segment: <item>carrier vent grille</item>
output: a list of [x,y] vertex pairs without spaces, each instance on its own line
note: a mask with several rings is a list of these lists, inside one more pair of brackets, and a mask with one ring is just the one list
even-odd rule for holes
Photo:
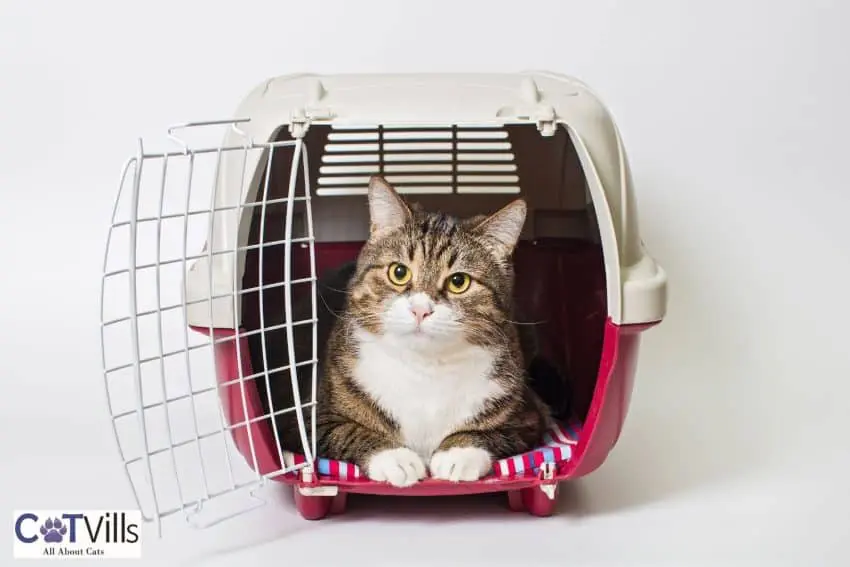
[[458,127],[454,128],[400,127],[337,127],[330,133],[323,151],[316,194],[320,196],[349,195],[366,195],[370,175],[381,173],[403,194],[483,194],[502,193],[515,194],[520,192],[517,169],[507,131],[497,127]]

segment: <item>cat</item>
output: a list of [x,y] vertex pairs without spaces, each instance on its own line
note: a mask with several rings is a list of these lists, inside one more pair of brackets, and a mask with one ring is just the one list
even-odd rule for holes
[[[368,478],[400,487],[411,486],[426,477],[458,482],[476,480],[490,472],[493,460],[527,451],[539,444],[552,419],[550,407],[540,395],[548,380],[534,381],[527,369],[535,366],[539,378],[553,372],[534,352],[533,334],[523,333],[514,320],[512,255],[525,221],[526,203],[519,198],[493,214],[461,219],[409,205],[382,176],[371,177],[368,192],[370,232],[357,260],[323,277],[318,283],[319,384],[316,431],[318,455],[357,464]],[[259,382],[264,409],[269,410],[265,397],[270,394],[275,410],[293,406],[288,370],[270,382],[270,392]],[[300,438],[293,411],[276,416],[277,428],[283,449],[300,451]],[[312,336],[305,329],[295,331],[296,352],[312,353]],[[297,369],[302,402],[309,391],[309,365]],[[308,318],[309,301],[294,305],[295,318]]]

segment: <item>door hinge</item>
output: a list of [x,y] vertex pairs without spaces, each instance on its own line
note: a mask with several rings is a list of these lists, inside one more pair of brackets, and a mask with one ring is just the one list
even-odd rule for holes
[[554,477],[555,463],[547,462],[541,465],[541,478],[544,482],[539,485],[541,490],[550,500],[554,500],[556,492],[557,484],[552,481]]
[[555,134],[557,127],[556,114],[554,110],[551,106],[546,105],[544,106],[538,106],[533,116],[538,130],[543,136],[548,137],[552,136]]
[[330,108],[323,107],[319,108],[304,108],[302,107],[292,112],[290,116],[289,129],[291,136],[296,139],[303,138],[312,122],[317,121],[331,120],[335,116],[333,112]]
[[306,496],[337,496],[339,488],[335,485],[320,485],[311,467],[305,467],[301,472],[301,481],[298,486],[299,493]]

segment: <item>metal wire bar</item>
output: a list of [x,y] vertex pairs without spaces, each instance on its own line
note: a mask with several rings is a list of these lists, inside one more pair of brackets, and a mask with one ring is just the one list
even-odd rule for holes
[[[113,204],[112,220],[114,224],[130,167],[134,166],[134,175],[139,161],[137,157],[132,157],[126,161],[121,172],[118,193]],[[105,326],[101,325],[101,356],[107,407],[111,416],[115,414],[109,389],[108,374],[106,363],[106,349]],[[139,506],[144,521],[151,522],[155,519],[145,515],[141,505],[141,500],[139,494],[125,465],[125,474],[135,500]],[[121,461],[126,461],[125,453],[120,441],[116,420],[112,419],[111,421],[115,442]],[[108,230],[102,268],[105,272],[108,263],[114,225]],[[105,277],[101,286],[100,311],[101,323],[104,319],[105,297]]]
[[[183,394],[169,398],[166,398],[158,402],[143,405],[142,408],[148,410],[166,406],[169,404],[216,391],[216,390],[238,384],[240,384],[240,377],[223,382],[217,384],[217,385],[194,390],[187,394]],[[113,419],[116,420],[137,414],[137,409],[132,409],[116,414],[112,414]],[[264,377],[265,372],[256,372],[241,379],[246,381]],[[269,370],[270,374],[289,370],[290,366],[289,364]],[[301,367],[310,364],[314,364],[318,361],[315,359],[297,363],[295,367]]]
[[[197,409],[194,398],[191,398],[191,406],[192,421],[198,452],[199,464],[202,474],[204,499],[209,499],[208,481],[203,463],[203,458],[200,451],[199,430],[197,415]],[[188,382],[190,391],[192,388],[191,375],[191,365],[189,343],[188,325],[183,325],[186,378]],[[187,263],[186,259],[188,242],[188,220],[186,219],[183,226],[183,265],[181,283],[181,289],[186,289],[187,269]],[[194,167],[194,154],[189,154],[189,170],[187,178],[186,206],[187,210],[190,202]],[[181,293],[184,321],[188,321],[188,307],[186,303],[186,293]]]
[[[252,424],[268,419],[273,420],[276,416],[292,412],[301,412],[303,407],[308,407],[312,405],[312,401],[302,406],[293,406],[248,419],[243,421],[225,426],[224,432],[229,432],[242,427],[248,427]],[[125,462],[129,465],[172,450],[171,446],[150,451],[146,451],[145,455],[131,459]],[[214,431],[206,433],[202,433],[199,438],[202,440],[211,438],[215,436],[225,434],[221,431]],[[173,448],[183,447],[196,442],[193,438],[184,441],[180,441],[174,444]],[[284,463],[283,454],[281,453],[279,462]],[[208,496],[205,500],[209,500]]]
[[[177,355],[183,354],[188,350],[189,352],[208,347],[209,343],[192,345],[187,348],[183,348],[176,350],[163,353],[162,357],[166,358]],[[246,332],[240,335],[242,338],[263,333],[269,331],[279,330],[287,327],[286,323],[282,323],[262,329],[258,329]],[[111,367],[106,370],[107,373],[119,371],[131,367],[133,363],[128,363],[121,365]],[[220,338],[214,340],[214,344],[221,344],[233,341],[235,336],[229,336]],[[160,356],[151,356],[140,359],[140,363],[143,364],[154,361],[159,360]],[[294,326],[312,323],[315,321],[310,319],[293,323]]]
[[319,356],[318,347],[317,278],[314,230],[312,211],[311,192],[312,191],[309,173],[308,152],[306,146],[302,146],[303,159],[302,157],[304,184],[304,191],[308,239],[309,243],[311,290],[311,317],[313,321],[312,334],[312,347],[314,363],[312,368],[311,385],[311,399],[313,403],[311,410],[311,436],[312,442],[311,449],[314,456],[317,452],[317,383],[318,361]]
[[[261,209],[259,236],[261,246],[258,251],[259,285],[259,316],[261,329],[265,329],[264,298],[264,269],[263,244],[265,237],[266,205],[274,155],[274,146],[269,151],[267,159],[263,192],[263,205]],[[267,400],[270,413],[274,413],[274,406],[271,395],[271,388],[268,367],[268,351],[265,333],[260,333],[262,359],[266,385]],[[271,422],[279,457],[279,462],[283,463],[283,452],[281,446],[279,433],[276,420],[272,418]],[[291,330],[287,341],[292,342]],[[292,356],[289,361],[292,362]]]
[[[143,447],[145,454],[145,476],[150,486],[155,510],[159,510],[158,500],[154,483],[149,453],[148,437],[144,413],[142,407],[144,398],[140,364],[140,349],[138,320],[134,320],[131,325],[131,346],[134,358],[133,373],[137,400],[136,400]],[[129,251],[129,261],[131,268],[129,282],[129,298],[131,311],[135,312],[137,308],[137,296],[135,272],[135,263],[137,248],[137,225],[133,221],[130,226]],[[139,204],[139,194],[143,161],[139,158],[134,174],[131,198],[131,220],[137,216]],[[157,533],[161,538],[161,523],[158,515],[155,519]],[[139,140],[138,154],[143,154],[143,141]]]
[[[105,283],[106,277],[102,278],[100,305],[101,329],[101,350],[102,370],[103,374],[107,406],[111,416],[114,415],[113,404],[109,386],[109,373],[112,371],[107,367],[106,356],[106,343],[105,330],[107,325],[104,320],[105,316],[105,300],[106,288]],[[113,221],[117,214],[118,206],[120,202],[129,169],[132,165],[134,168],[134,176],[137,161],[135,157],[127,160],[123,166],[120,178],[118,193],[114,202],[112,215]],[[109,229],[107,236],[103,262],[103,271],[108,264],[114,226]],[[114,420],[112,422],[117,447],[122,460],[124,459],[123,450]]]
[[[214,376],[218,379],[219,374],[218,361],[213,343],[214,337],[213,323],[214,319],[213,308],[214,301],[211,299],[208,304],[208,312],[209,320],[208,335],[210,343],[210,353],[213,365]],[[211,255],[216,213],[211,213],[207,237],[208,261],[208,288],[211,295],[213,288],[213,268]],[[218,181],[221,164],[222,152],[219,148],[216,158],[216,162],[210,201],[210,206],[214,207],[215,201],[218,191]],[[232,457],[229,443],[223,439],[224,450],[231,484],[234,488],[236,484],[234,475]],[[222,435],[227,420],[221,403],[217,404],[220,428]]]
[[[227,146],[221,146],[213,148],[208,148],[194,149],[186,151],[168,151],[144,154],[141,157],[146,160],[151,160],[190,155],[200,155],[212,153],[220,151],[234,151],[244,149],[245,145],[231,145]],[[268,142],[264,143],[254,142],[250,143],[249,149],[267,149],[273,146],[295,146],[295,141],[287,141],[283,142]]]
[[[136,270],[141,270],[155,268],[157,265],[162,266],[181,263],[185,260],[192,260],[205,259],[211,256],[218,256],[236,253],[259,249],[260,245],[245,245],[247,246],[237,247],[228,250],[210,251],[202,254],[192,255],[188,255],[184,257],[161,261],[152,263],[140,264],[136,266]],[[104,277],[111,277],[126,274],[129,270],[125,268],[105,272]],[[284,245],[287,241],[284,239],[267,242],[264,247],[272,247],[278,245]],[[290,239],[294,243],[306,243],[312,240],[308,237]],[[230,294],[225,294],[217,297],[229,297]],[[203,302],[207,300],[200,300]]]
[[[260,481],[249,493],[249,498],[255,502],[251,505],[243,508],[239,510],[225,515],[211,521],[204,522],[199,524],[195,519],[201,511],[200,509],[193,510],[187,519],[188,523],[195,528],[207,528],[218,524],[224,521],[268,504],[266,500],[257,496],[256,492],[262,485],[263,482],[261,478]],[[242,485],[238,484],[233,492],[239,491]],[[245,484],[249,486],[258,481],[253,481]],[[226,490],[223,494],[227,494]]]
[[[284,467],[278,470],[267,473],[254,480],[237,484],[235,490],[241,490],[249,488],[258,489],[266,480],[293,473],[310,466],[310,462],[304,462],[288,467]],[[191,505],[184,505],[184,506],[168,509],[160,514],[160,518],[165,518],[176,514],[183,511]],[[225,489],[211,493],[211,499],[232,493],[234,489]],[[208,525],[214,525],[219,522],[215,522]]]
[[[186,306],[206,303],[211,300],[223,298],[229,298],[232,293],[213,294],[203,299],[185,301]],[[125,316],[108,320],[103,323],[106,327],[112,325],[130,320],[132,316]],[[162,306],[158,310],[163,312],[180,308],[185,304],[181,303]],[[239,290],[238,295],[242,295],[259,291],[261,286],[250,287]],[[314,278],[300,278],[289,283],[295,285],[312,282]],[[284,286],[284,282],[279,282],[262,286],[266,290],[273,289]],[[138,317],[155,314],[157,310],[151,310],[141,311],[136,314]]]
[[[171,447],[170,456],[172,467],[177,484],[178,495],[181,503],[185,502],[183,487],[177,469],[176,456],[173,447],[174,442],[172,432],[172,426],[169,409],[166,404],[164,410],[168,440]],[[164,346],[162,318],[162,311],[157,311],[157,346],[160,357],[159,363],[160,375],[160,381],[163,393],[163,399],[167,399],[168,393],[165,374],[165,360],[163,356]],[[161,221],[157,221],[156,250],[157,265],[156,270],[156,304],[161,306],[161,271],[158,261],[161,255]],[[166,185],[166,177],[168,169],[168,159],[162,161],[161,178],[158,209],[161,216],[163,210]]]
[[[287,345],[289,360],[294,362],[295,358],[294,342],[292,331],[292,317],[291,260],[291,242],[286,242],[284,249],[284,274],[285,318],[287,325]],[[299,163],[303,149],[303,140],[300,138],[296,140],[295,152],[291,166],[288,188],[288,194],[289,202],[286,209],[285,228],[285,236],[291,239],[293,211],[294,205],[292,201],[294,195]],[[303,412],[299,410],[296,414],[303,449],[307,460],[312,463],[314,459],[314,452],[307,440],[306,428],[304,422]],[[290,366],[290,377],[293,390],[294,403],[299,408],[302,404],[296,367]]]
[[207,126],[226,125],[231,125],[236,132],[241,133],[244,137],[244,132],[236,127],[237,124],[249,122],[251,118],[237,118],[233,119],[223,119],[203,121],[194,121],[173,125],[167,129],[167,136],[181,147],[184,155],[189,153],[190,151],[186,142],[173,133],[177,130],[182,130],[190,128],[194,128]]
[[[243,417],[248,418],[247,395],[245,387],[245,378],[242,365],[242,354],[241,350],[242,332],[241,318],[237,315],[241,313],[238,298],[242,295],[236,291],[240,289],[238,278],[238,241],[235,240],[231,266],[233,275],[232,286],[232,299],[234,319],[234,335],[237,363],[238,380],[240,391]],[[252,461],[252,469],[259,478],[260,475],[258,461],[253,435],[252,427],[248,427],[247,432]],[[248,149],[246,146],[243,156],[239,196],[244,195],[245,176],[248,158]],[[209,249],[212,253],[212,245]]]
[[[239,210],[248,208],[261,207],[261,203],[246,203],[238,205],[219,207],[201,210],[190,210],[186,212],[164,214],[160,217],[142,217],[136,220],[138,224],[149,222],[155,222],[160,219],[167,220],[172,219],[183,218],[187,216],[195,216],[209,214],[216,212],[227,212],[235,210]],[[280,204],[286,202],[286,198],[272,199],[268,203],[269,205],[276,204]],[[111,226],[118,227],[129,225],[129,221],[119,221]],[[304,200],[303,196],[295,199],[300,201]]]

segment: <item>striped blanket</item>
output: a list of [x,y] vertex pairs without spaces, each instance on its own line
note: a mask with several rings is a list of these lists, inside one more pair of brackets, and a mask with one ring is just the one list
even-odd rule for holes
[[[543,463],[556,463],[569,461],[573,453],[573,446],[577,444],[581,427],[577,422],[568,425],[556,424],[544,435],[543,444],[534,450],[518,455],[501,459],[495,462],[490,476],[502,478],[513,478],[528,475],[536,475]],[[319,457],[317,461],[317,472],[319,476],[337,480],[366,480],[361,474],[359,467],[353,464]],[[284,463],[287,468],[307,462],[303,454],[284,452]],[[292,471],[291,475],[298,474]]]

